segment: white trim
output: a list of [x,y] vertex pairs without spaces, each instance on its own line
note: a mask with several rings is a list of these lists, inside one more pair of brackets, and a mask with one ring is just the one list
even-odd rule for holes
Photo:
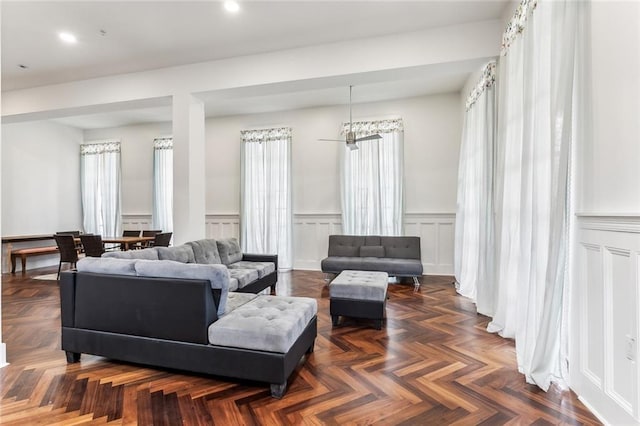
[[3,341],[1,344],[0,342],[0,368],[6,367],[10,364],[6,362],[6,345]]

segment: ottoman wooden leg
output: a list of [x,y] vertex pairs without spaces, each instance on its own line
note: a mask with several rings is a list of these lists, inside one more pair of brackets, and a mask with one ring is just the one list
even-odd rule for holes
[[337,326],[339,322],[339,315],[331,315],[332,320],[332,324],[333,326]]

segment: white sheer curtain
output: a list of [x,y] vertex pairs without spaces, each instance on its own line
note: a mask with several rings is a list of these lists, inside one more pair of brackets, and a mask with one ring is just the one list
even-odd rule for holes
[[291,129],[287,128],[241,131],[242,146],[241,177],[241,244],[245,253],[278,254],[278,265],[280,270],[292,269],[292,210],[291,187]]
[[80,146],[81,162],[81,193],[83,213],[84,232],[110,236],[120,235],[121,228],[120,177],[121,166],[120,161],[120,142],[108,141],[109,142],[84,144]]
[[[496,82],[498,94],[495,146],[491,136],[494,124],[489,105],[490,93],[487,89],[467,111],[461,156],[456,241],[456,275],[461,293],[477,300],[478,311],[493,317],[487,330],[515,340],[518,367],[528,381],[547,391],[552,382],[566,387],[566,326],[568,301],[563,297],[568,291],[570,199],[570,152],[577,135],[583,135],[584,116],[580,114],[584,87],[584,59],[588,2],[523,0],[504,35]],[[487,189],[493,175],[493,190]],[[487,163],[476,161],[482,156]]]
[[[354,235],[403,235],[404,195],[404,175],[403,124],[401,119],[390,120],[353,122],[353,128],[357,138],[378,133],[383,139],[358,142],[359,150],[351,150],[345,146],[343,151],[342,172],[342,207],[343,233]],[[348,123],[343,125],[343,134],[348,129]]]
[[[573,89],[582,86],[581,77],[584,64],[581,47],[588,3],[569,1],[540,1],[523,1],[503,40],[503,55],[499,60],[498,84],[499,94],[496,157],[495,208],[496,274],[495,305],[489,330],[515,339],[518,368],[525,376],[527,381],[547,390],[553,381],[562,387],[566,386],[566,303],[564,296],[567,284],[569,223],[571,208],[569,200],[570,153],[575,130],[585,123],[576,122],[575,110],[581,94]],[[478,298],[485,289],[478,287]]]
[[154,176],[153,199],[153,228],[165,232],[173,232],[173,138],[158,138],[154,140]]
[[[496,92],[495,87],[495,62],[490,62],[483,70],[482,77],[469,97],[464,122],[460,156],[456,218],[454,265],[456,288],[459,293],[476,301],[478,313],[491,314],[493,310],[493,267],[493,194]],[[479,287],[484,288],[480,293],[476,292]]]

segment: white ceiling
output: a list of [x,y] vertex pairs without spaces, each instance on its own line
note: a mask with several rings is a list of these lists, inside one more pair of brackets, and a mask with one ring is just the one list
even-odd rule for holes
[[[5,91],[130,72],[139,71],[353,39],[378,36],[499,18],[510,0],[440,1],[240,1],[241,13],[229,15],[218,1],[100,1],[66,2],[58,1],[6,1],[2,2],[1,29],[2,90]],[[258,112],[347,103],[346,88],[342,87],[313,88],[254,96],[250,94],[229,94],[222,104],[216,96],[203,95],[208,116]],[[362,82],[356,103],[460,90],[470,71],[463,69],[449,75],[425,76],[410,75],[373,82]],[[121,125],[127,116],[145,121],[168,120],[171,114],[167,107],[155,107],[142,112],[123,111],[106,114],[94,114],[61,119],[83,128],[103,127],[107,124]],[[78,37],[77,45],[65,45],[56,37],[59,31],[70,31]]]

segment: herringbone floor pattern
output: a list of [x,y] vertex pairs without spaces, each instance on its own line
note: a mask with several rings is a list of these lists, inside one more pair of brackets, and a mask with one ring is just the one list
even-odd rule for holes
[[328,424],[487,425],[516,424],[599,424],[572,393],[553,390],[546,393],[526,383],[516,368],[513,342],[485,332],[487,318],[476,314],[473,303],[456,295],[449,277],[423,277],[421,290],[415,294],[410,284],[391,284],[386,323],[379,332],[366,321],[348,320],[332,328],[328,310],[328,291],[319,272],[295,271],[280,278],[278,294],[314,297],[319,301],[318,334],[314,352],[290,379],[290,386],[283,400],[272,399],[266,384],[187,374],[112,361],[100,357],[83,355],[80,364],[67,365],[60,347],[59,296],[57,282],[30,279],[34,271],[24,276],[3,275],[2,292],[3,339],[6,343],[10,365],[0,370],[0,423],[8,425],[57,424],[224,425]]

